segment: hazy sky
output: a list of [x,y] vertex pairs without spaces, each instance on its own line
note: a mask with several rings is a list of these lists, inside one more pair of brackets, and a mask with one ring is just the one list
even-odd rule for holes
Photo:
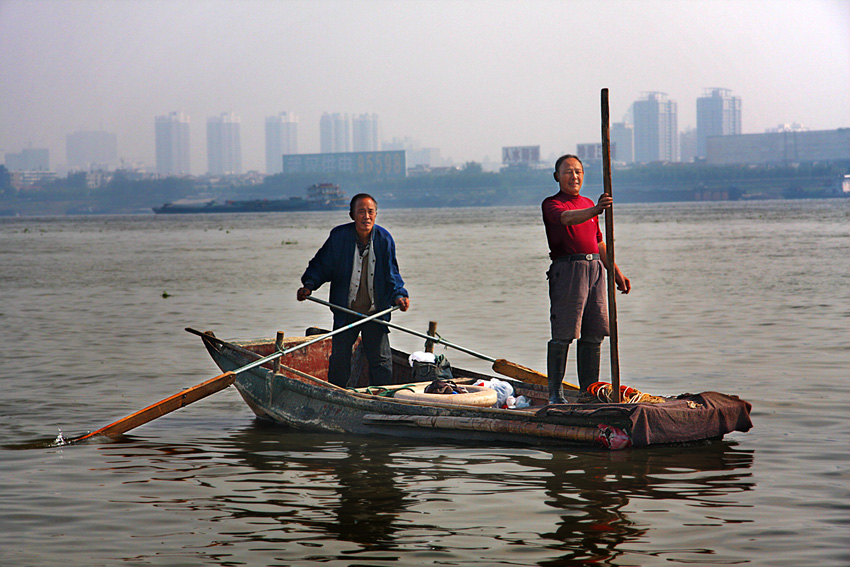
[[286,110],[299,114],[299,151],[319,152],[318,124],[322,112],[378,113],[384,138],[410,137],[458,162],[499,159],[502,145],[540,145],[542,156],[574,150],[576,143],[600,142],[600,89],[609,87],[612,121],[619,121],[643,91],[662,91],[678,103],[680,131],[696,125],[695,101],[706,87],[726,87],[742,98],[743,132],[752,133],[795,121],[815,130],[850,127],[850,0],[609,1],[461,0],[334,1],[94,0],[0,0],[0,152],[17,152],[26,147],[49,147],[52,167],[66,162],[65,136],[74,131],[103,129],[117,134],[120,158],[154,164],[154,116],[182,110],[191,117],[192,173],[206,171],[206,118],[226,111],[238,113],[242,122],[243,170],[264,170],[264,118]]

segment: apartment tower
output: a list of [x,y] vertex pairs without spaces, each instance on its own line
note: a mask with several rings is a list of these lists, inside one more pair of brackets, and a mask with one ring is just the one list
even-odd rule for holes
[[298,118],[293,112],[282,112],[277,115],[268,117],[265,120],[266,174],[277,174],[282,172],[282,155],[298,154],[297,143]]
[[654,92],[644,93],[644,98],[633,103],[634,135],[634,161],[641,163],[664,161],[675,162],[679,161],[678,127],[677,120],[677,103],[667,99],[666,93]]
[[172,112],[167,115],[155,117],[156,172],[161,175],[190,175],[189,128],[190,120],[188,116],[180,112]]
[[320,143],[321,153],[339,153],[351,151],[351,122],[348,114],[333,113],[335,114],[324,113],[320,120]]
[[731,95],[731,90],[720,88],[706,88],[703,96],[697,99],[697,158],[707,158],[706,141],[708,137],[719,136],[738,135],[742,133],[741,118],[741,99]]
[[212,175],[242,174],[242,163],[240,129],[240,119],[235,113],[224,113],[207,119],[207,139],[208,173]]
[[352,128],[353,138],[353,151],[359,152],[381,151],[380,142],[379,120],[377,114],[362,114],[353,118]]

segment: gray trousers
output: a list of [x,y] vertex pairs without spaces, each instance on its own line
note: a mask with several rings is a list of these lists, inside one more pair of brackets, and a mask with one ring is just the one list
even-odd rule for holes
[[553,340],[567,342],[583,337],[600,341],[604,337],[609,335],[609,326],[607,308],[607,293],[606,272],[601,260],[554,261],[547,272],[549,283],[551,336]]

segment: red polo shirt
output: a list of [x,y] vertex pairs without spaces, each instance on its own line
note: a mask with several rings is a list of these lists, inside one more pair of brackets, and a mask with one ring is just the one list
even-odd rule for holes
[[602,241],[602,237],[597,216],[581,224],[566,226],[560,223],[560,216],[563,211],[591,208],[596,204],[590,199],[581,195],[573,197],[559,191],[558,193],[545,199],[542,204],[542,214],[550,251],[550,258],[554,260],[563,256],[575,254],[599,254],[598,242]]

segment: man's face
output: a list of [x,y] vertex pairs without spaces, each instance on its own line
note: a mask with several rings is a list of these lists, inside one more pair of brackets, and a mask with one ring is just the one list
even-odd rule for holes
[[566,158],[561,164],[558,172],[559,176],[558,183],[561,191],[569,195],[578,195],[583,182],[583,168],[580,162],[574,158]]
[[360,235],[368,235],[371,231],[375,223],[377,215],[377,206],[374,200],[367,198],[360,198],[355,202],[353,214],[356,232]]

